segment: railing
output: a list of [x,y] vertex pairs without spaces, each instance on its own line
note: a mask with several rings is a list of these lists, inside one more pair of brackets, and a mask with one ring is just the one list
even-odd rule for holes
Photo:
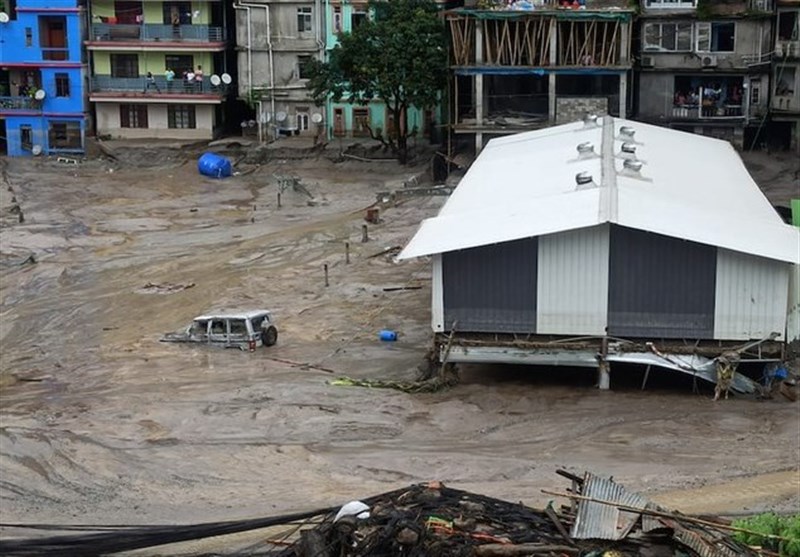
[[779,58],[792,58],[800,56],[800,41],[796,40],[792,40],[778,39],[775,48],[775,56]]
[[40,110],[41,102],[31,97],[25,96],[0,96],[0,110]]
[[774,0],[749,0],[748,4],[748,8],[752,11],[761,12],[767,12],[772,13],[774,9]]
[[679,119],[738,119],[744,117],[742,106],[738,105],[703,106],[699,105],[677,105],[672,107],[672,118]]
[[645,7],[648,9],[695,9],[697,6],[697,0],[645,0]]
[[136,93],[152,95],[165,94],[216,94],[220,95],[225,91],[222,86],[218,87],[212,86],[207,77],[201,82],[193,81],[189,82],[178,78],[168,82],[163,76],[155,77],[153,81],[149,83],[146,77],[128,78],[119,78],[107,76],[95,76],[90,80],[91,92],[111,92]]
[[69,56],[69,50],[66,48],[56,48],[42,47],[42,59],[49,61],[63,61],[68,60]]
[[118,24],[96,23],[92,25],[92,40],[99,41],[138,41],[155,42],[159,41],[196,42],[223,42],[223,28],[205,25],[183,25],[177,26],[158,24]]
[[772,99],[771,105],[773,110],[778,111],[800,112],[800,100],[797,96],[775,95]]

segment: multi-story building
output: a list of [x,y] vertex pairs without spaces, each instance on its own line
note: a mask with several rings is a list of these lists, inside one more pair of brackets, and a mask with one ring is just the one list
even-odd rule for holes
[[773,10],[772,0],[643,0],[640,21],[640,48],[638,80],[638,119],[692,132],[726,139],[738,146],[751,142],[763,127],[767,116],[770,74],[770,54],[773,48],[772,34]]
[[527,0],[511,3],[489,0],[481,0],[477,5],[473,2],[447,13],[450,37],[452,87],[450,91],[450,146],[460,150],[473,140],[476,153],[492,137],[534,129],[582,118],[588,112],[627,117],[632,24],[635,12],[626,0],[582,0],[574,3],[557,0]]
[[781,143],[800,153],[800,0],[777,0],[777,20],[772,70],[773,76],[773,88],[771,102],[771,115],[770,136],[775,138]]
[[260,139],[282,135],[313,135],[319,133],[324,120],[324,108],[315,106],[307,89],[306,64],[311,59],[323,60],[325,49],[325,32],[324,15],[321,0],[253,0],[235,3],[236,15],[237,56],[239,80],[239,97],[246,102],[256,111]]
[[82,61],[82,46],[84,14],[81,0],[1,0],[0,6],[0,137],[4,138],[4,152],[11,156],[31,154],[83,153],[86,124],[84,86],[84,65]]
[[90,100],[94,104],[97,135],[126,138],[212,139],[222,122],[222,103],[229,87],[233,86],[229,75],[224,73],[224,59],[226,47],[226,19],[224,2],[219,0],[181,1],[125,0],[89,0],[89,19],[91,23],[86,47],[91,61]]

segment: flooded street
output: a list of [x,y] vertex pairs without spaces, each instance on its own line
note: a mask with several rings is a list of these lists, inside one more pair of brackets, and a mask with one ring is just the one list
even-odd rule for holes
[[[361,242],[365,208],[374,203],[378,192],[401,188],[403,181],[426,168],[400,168],[390,162],[334,164],[326,159],[274,162],[221,182],[203,178],[180,152],[150,150],[127,162],[89,161],[75,166],[42,159],[7,161],[2,195],[3,225],[0,241],[0,386],[0,509],[4,522],[119,524],[187,523],[269,515],[328,505],[430,479],[493,496],[542,506],[551,498],[540,491],[560,485],[554,474],[557,467],[612,475],[627,487],[652,495],[774,472],[797,471],[800,460],[800,405],[780,399],[762,402],[740,397],[714,404],[706,384],[694,395],[690,379],[655,376],[642,392],[640,370],[612,375],[612,392],[596,391],[591,372],[468,365],[458,386],[440,393],[411,395],[399,391],[333,386],[327,382],[339,376],[410,380],[430,341],[430,266],[426,260],[394,263],[390,248],[405,244],[421,219],[435,214],[445,198],[417,197],[381,209],[382,222],[369,226],[369,242]],[[271,309],[279,329],[278,345],[251,353],[158,342],[163,333],[184,328],[195,316],[215,309]],[[800,492],[789,490],[755,493],[747,509],[799,508]],[[297,174],[314,198],[288,189],[279,199],[274,174]],[[380,343],[377,332],[385,328],[399,332],[397,343]],[[324,285],[324,264],[328,264],[330,286]],[[349,242],[351,263],[345,263],[345,242]],[[8,209],[17,204],[25,222]],[[400,286],[422,286],[411,290],[383,290]]]

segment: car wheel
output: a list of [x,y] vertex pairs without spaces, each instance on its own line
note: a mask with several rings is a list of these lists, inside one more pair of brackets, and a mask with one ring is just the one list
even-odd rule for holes
[[262,341],[265,346],[270,346],[274,345],[277,341],[278,333],[275,327],[270,326],[269,328],[262,332]]

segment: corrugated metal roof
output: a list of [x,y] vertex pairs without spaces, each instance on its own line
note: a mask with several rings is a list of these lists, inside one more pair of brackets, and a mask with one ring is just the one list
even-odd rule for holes
[[[425,221],[398,258],[404,259],[592,226],[607,222],[787,262],[800,262],[800,229],[784,224],[750,176],[737,153],[729,142],[608,116],[598,120],[603,125],[591,126],[578,122],[495,139],[489,142],[437,216]],[[624,168],[620,150],[623,142],[632,143],[642,166],[639,177]],[[576,173],[587,172],[599,187],[576,190]],[[578,143],[591,142],[597,155],[580,158],[576,149]],[[634,139],[619,135],[623,125],[635,130]]]
[[630,511],[620,510],[616,505],[644,509],[648,503],[647,499],[637,493],[630,492],[609,478],[603,478],[587,472],[582,489],[582,496],[610,503],[606,504],[588,500],[582,500],[579,505],[577,514],[571,532],[571,536],[576,539],[594,539],[617,540],[625,538],[632,529],[641,515]]

